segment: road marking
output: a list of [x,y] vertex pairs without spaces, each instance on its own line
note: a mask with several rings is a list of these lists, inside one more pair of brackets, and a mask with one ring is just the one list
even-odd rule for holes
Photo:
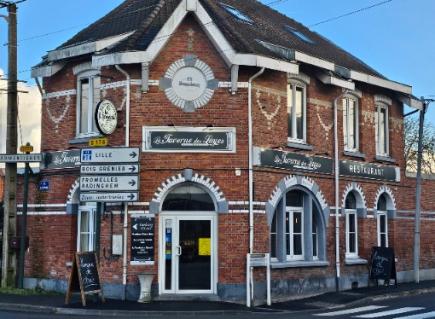
[[420,319],[435,318],[435,311],[430,312],[421,314],[414,315],[403,317],[397,317],[393,319]]
[[385,306],[381,306],[369,305],[371,306],[366,306],[362,307],[347,309],[338,311],[330,312],[325,313],[315,314],[315,316],[338,316],[352,314],[363,312],[366,312],[383,308],[387,307]]
[[418,307],[405,307],[401,308],[390,310],[368,314],[356,316],[354,317],[358,318],[377,318],[381,317],[394,315],[403,313],[421,310],[426,308]]

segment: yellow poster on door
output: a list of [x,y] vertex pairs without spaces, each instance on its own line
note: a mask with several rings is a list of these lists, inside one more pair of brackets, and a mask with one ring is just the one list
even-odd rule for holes
[[198,252],[199,256],[211,256],[211,239],[209,238],[199,238],[198,248]]

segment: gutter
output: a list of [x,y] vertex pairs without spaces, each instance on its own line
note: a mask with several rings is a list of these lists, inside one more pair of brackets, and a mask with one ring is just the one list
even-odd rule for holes
[[[127,284],[127,254],[128,218],[128,204],[126,201],[124,204],[124,210],[123,233],[123,274],[124,296],[124,300],[126,300]],[[130,90],[131,79],[130,75],[118,65],[114,67],[126,77],[126,119],[125,130],[126,128],[125,137],[125,147],[129,147],[130,143],[129,144],[130,130],[130,100],[131,88]]]

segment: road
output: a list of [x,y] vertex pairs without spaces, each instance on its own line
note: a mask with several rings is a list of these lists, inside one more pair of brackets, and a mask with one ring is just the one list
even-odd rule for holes
[[[239,314],[217,313],[212,315],[208,314],[169,314],[160,313],[155,315],[150,314],[138,316],[116,317],[118,319],[124,319],[145,318],[149,319],[160,318],[158,319],[171,318],[190,319],[193,317],[196,319],[222,318],[249,319],[262,319],[266,318],[277,319],[285,318],[294,319],[311,319],[334,318],[343,319],[347,318],[364,319],[378,318],[385,319],[397,318],[404,319],[420,319],[435,318],[435,293],[416,296],[406,297],[362,304],[357,306],[326,310],[315,310],[299,312],[250,312]],[[57,315],[17,312],[0,311],[0,319],[69,319],[108,318],[108,316],[93,317]]]

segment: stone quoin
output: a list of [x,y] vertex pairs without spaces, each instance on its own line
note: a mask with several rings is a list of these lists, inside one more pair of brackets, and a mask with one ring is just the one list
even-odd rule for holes
[[[285,300],[332,290],[362,286],[368,283],[368,263],[373,245],[394,247],[399,282],[412,280],[412,246],[410,242],[414,227],[415,179],[406,178],[403,154],[404,103],[412,103],[412,87],[388,79],[361,61],[297,22],[254,0],[127,0],[114,10],[49,53],[31,72],[40,84],[43,96],[41,149],[45,156],[40,172],[31,178],[28,226],[30,247],[26,255],[25,286],[65,291],[75,252],[95,251],[99,259],[102,287],[106,298],[139,298],[138,274],[155,273],[152,290],[154,298],[214,298],[242,303],[246,302],[247,280],[246,262],[248,252],[270,254],[272,301]],[[88,140],[102,136],[95,123],[95,107],[103,99],[112,102],[117,111],[117,127],[108,137],[109,148],[132,147],[141,151],[109,163],[111,154],[95,150],[94,157],[80,157],[80,149],[88,149]],[[422,198],[421,279],[435,279],[435,200],[435,183],[424,180]],[[266,272],[264,267],[256,267],[253,272],[254,297],[257,303],[266,302]],[[335,194],[334,107],[337,111],[339,186]],[[337,213],[339,232],[339,253],[337,265],[335,233]],[[93,168],[80,172],[80,165],[113,165],[102,169]],[[138,199],[131,202],[102,202],[128,196]],[[100,198],[101,202],[79,201],[81,191],[88,198]],[[133,223],[143,220],[147,225],[132,233]],[[43,179],[49,184],[49,191],[39,191],[38,186]],[[121,183],[133,193],[115,194]],[[124,178],[127,174],[138,174],[137,181]],[[129,173],[128,168],[133,162],[139,172]]]

